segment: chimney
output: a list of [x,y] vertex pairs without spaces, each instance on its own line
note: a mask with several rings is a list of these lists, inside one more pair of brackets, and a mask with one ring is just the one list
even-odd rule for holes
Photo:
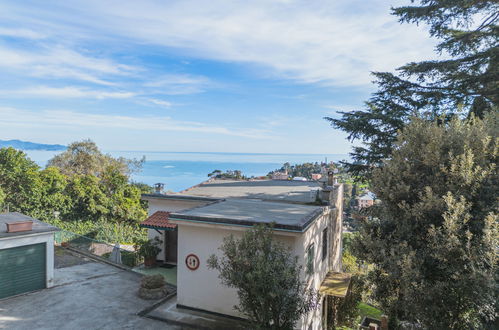
[[163,194],[164,186],[164,184],[162,183],[158,183],[154,184],[155,193],[158,194]]
[[333,170],[329,170],[327,173],[328,176],[327,183],[328,186],[333,186],[335,182],[334,181],[334,172]]
[[382,315],[381,318],[381,330],[388,330],[388,316],[384,315]]

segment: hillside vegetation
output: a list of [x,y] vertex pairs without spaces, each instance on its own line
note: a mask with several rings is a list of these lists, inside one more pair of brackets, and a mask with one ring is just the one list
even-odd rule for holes
[[[141,167],[141,160],[116,159],[102,153],[92,141],[87,140],[70,144],[67,150],[51,159],[48,166],[42,169],[22,151],[9,147],[0,149],[0,209],[19,212],[50,223],[56,224],[63,229],[83,235],[87,234],[110,240],[113,236],[105,234],[105,232],[118,232],[121,241],[132,243],[138,239],[135,230],[140,237],[145,235],[138,225],[147,215],[145,202],[141,201],[141,193],[148,192],[147,186],[129,183],[129,174]],[[108,228],[107,224],[111,224],[112,230]]]

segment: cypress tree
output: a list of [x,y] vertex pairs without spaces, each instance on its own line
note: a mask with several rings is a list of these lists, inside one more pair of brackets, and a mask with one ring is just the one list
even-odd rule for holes
[[370,189],[380,198],[378,203],[367,209],[371,216],[360,225],[360,234],[353,244],[355,255],[372,265],[368,278],[373,285],[373,296],[393,321],[402,320],[417,324],[426,329],[475,329],[492,328],[497,314],[497,248],[499,244],[498,211],[497,201],[499,182],[497,170],[499,119],[497,113],[488,113],[483,120],[472,117],[464,121],[455,117],[444,124],[416,118],[404,128],[398,138],[391,158],[373,171]]

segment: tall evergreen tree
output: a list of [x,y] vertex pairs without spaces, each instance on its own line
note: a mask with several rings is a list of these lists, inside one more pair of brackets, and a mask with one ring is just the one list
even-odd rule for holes
[[368,277],[374,285],[374,297],[393,320],[401,319],[420,324],[426,329],[481,329],[492,323],[497,315],[497,259],[496,252],[499,245],[498,216],[498,147],[499,117],[497,113],[488,113],[483,121],[473,117],[463,121],[455,117],[445,124],[415,118],[400,134],[391,158],[372,172],[371,189],[377,196],[380,202],[368,209],[371,217],[362,224],[359,238],[354,241],[355,254],[374,266]]
[[385,72],[374,72],[375,80],[379,88],[367,103],[364,110],[349,112],[340,112],[341,119],[325,117],[333,126],[347,132],[351,140],[360,139],[364,145],[353,148],[352,155],[354,162],[347,167],[351,172],[358,175],[369,175],[373,167],[380,164],[384,158],[388,157],[393,147],[398,130],[404,127],[412,116],[426,114],[433,120],[443,114],[448,117],[457,114],[465,116],[471,112],[480,117],[492,109],[499,108],[499,2],[495,0],[411,0],[412,6],[393,8],[392,13],[398,17],[401,23],[426,23],[429,27],[430,35],[441,40],[435,50],[445,59],[409,63],[397,69],[397,74]]

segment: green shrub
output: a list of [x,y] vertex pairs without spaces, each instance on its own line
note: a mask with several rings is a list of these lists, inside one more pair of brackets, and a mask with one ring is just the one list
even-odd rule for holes
[[63,221],[59,219],[52,219],[45,221],[63,230],[83,236],[111,244],[115,244],[115,243],[135,245],[147,239],[147,229],[140,228],[138,225],[112,223],[101,221],[96,222],[88,221]]

